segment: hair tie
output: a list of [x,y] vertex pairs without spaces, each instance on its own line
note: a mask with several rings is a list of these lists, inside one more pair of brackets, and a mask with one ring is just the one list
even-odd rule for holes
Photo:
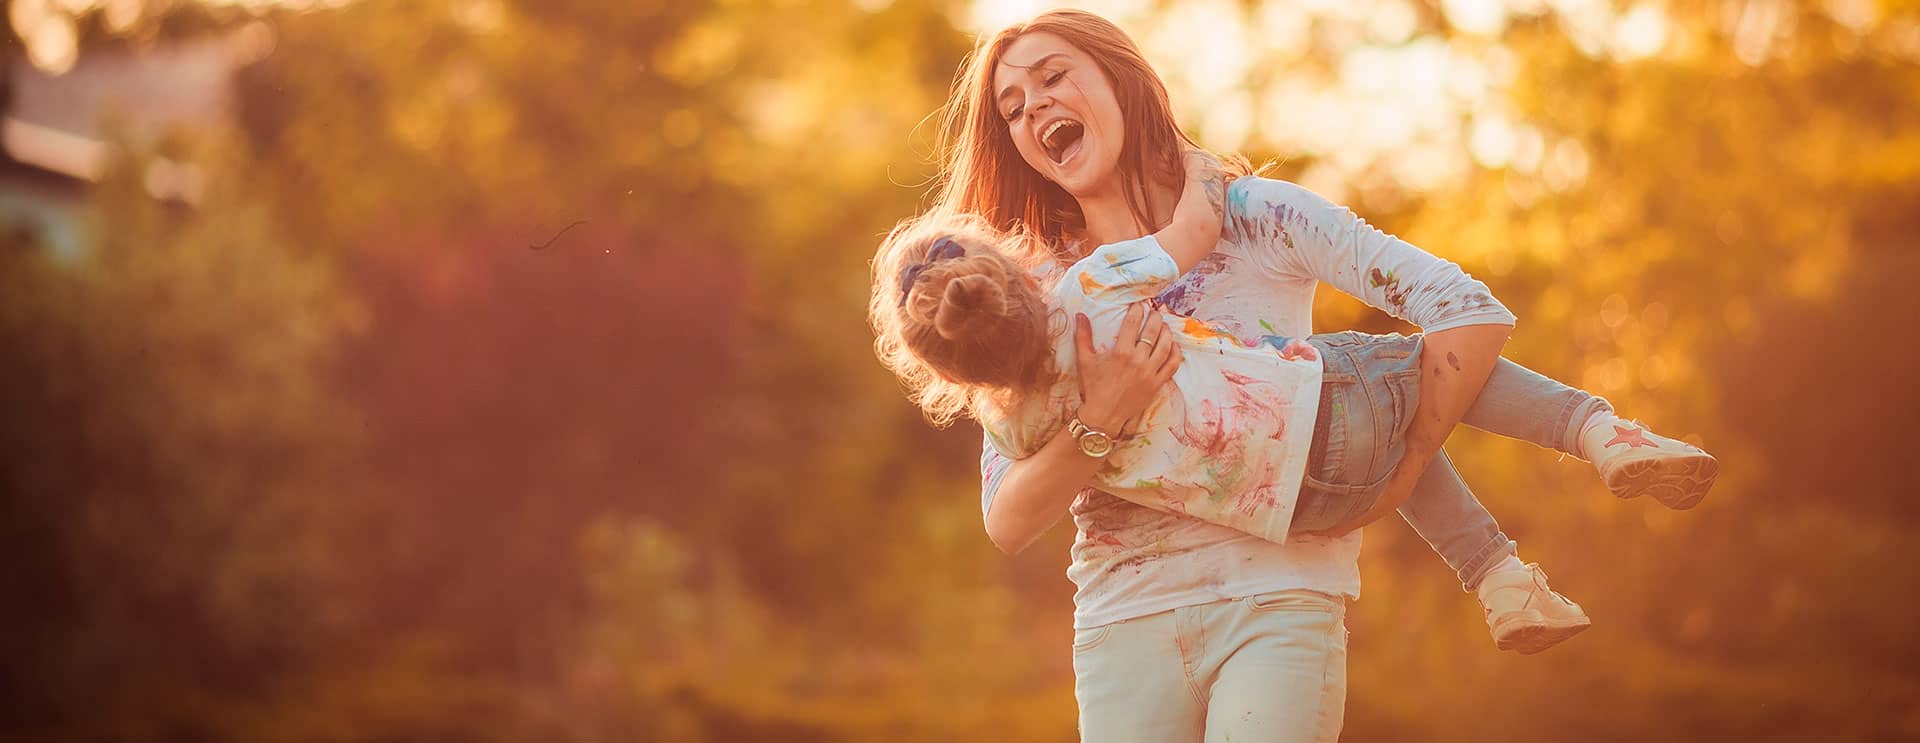
[[901,295],[899,299],[899,306],[904,306],[911,291],[921,274],[935,263],[965,257],[965,248],[948,236],[942,236],[932,244],[925,259],[903,267],[900,274]]

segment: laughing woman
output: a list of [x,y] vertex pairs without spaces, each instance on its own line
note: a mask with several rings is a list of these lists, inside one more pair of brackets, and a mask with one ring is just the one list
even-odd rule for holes
[[[1082,737],[1088,741],[1330,741],[1338,738],[1345,706],[1346,606],[1359,595],[1357,528],[1399,507],[1475,502],[1439,447],[1490,379],[1514,317],[1455,265],[1371,228],[1351,212],[1291,183],[1248,176],[1238,180],[1224,208],[1226,226],[1212,252],[1156,296],[1163,309],[1204,322],[1250,347],[1271,336],[1308,337],[1314,289],[1322,280],[1425,331],[1406,373],[1418,375],[1418,400],[1399,465],[1386,476],[1365,456],[1307,461],[1307,477],[1333,483],[1387,480],[1371,509],[1347,517],[1325,535],[1270,541],[1217,523],[1150,508],[1087,487],[1101,467],[1101,441],[1128,432],[1173,373],[1165,327],[1152,312],[1132,312],[1109,350],[1096,351],[1084,320],[1078,327],[1078,419],[1018,461],[983,446],[983,513],[989,537],[1005,552],[1021,551],[1067,512],[1078,527],[1068,574],[1076,585],[1074,658]],[[1098,15],[1057,10],[991,36],[968,58],[947,109],[938,215],[983,218],[1001,231],[1037,236],[1032,254],[1016,257],[1047,279],[1100,245],[1140,238],[1169,223],[1186,177],[1185,154],[1193,146],[1175,125],[1164,85],[1124,33]],[[1472,528],[1428,536],[1469,591],[1477,591],[1495,634],[1528,632],[1543,608],[1564,618],[1580,610],[1548,587],[1538,568],[1518,561],[1513,543],[1487,516]],[[1598,397],[1564,388],[1526,439],[1596,462],[1613,483],[1606,434],[1622,423]],[[1368,382],[1328,367],[1315,404],[1364,391]],[[958,388],[931,377],[915,392],[931,412]],[[1316,418],[1313,448],[1318,452],[1343,413],[1321,407]],[[1537,376],[1506,363],[1494,383],[1535,384]],[[1634,440],[1664,448],[1669,440],[1647,434]]]

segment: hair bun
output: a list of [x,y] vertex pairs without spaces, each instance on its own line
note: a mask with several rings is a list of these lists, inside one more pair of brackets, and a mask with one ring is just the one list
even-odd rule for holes
[[1008,298],[1003,284],[985,273],[972,273],[953,278],[945,287],[940,306],[934,318],[935,329],[941,336],[953,340],[961,339],[976,329],[990,328],[1008,312]]

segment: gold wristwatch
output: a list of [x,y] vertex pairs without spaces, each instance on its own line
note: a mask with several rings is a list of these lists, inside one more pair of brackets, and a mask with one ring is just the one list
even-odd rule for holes
[[1079,418],[1075,417],[1068,423],[1068,432],[1075,439],[1081,453],[1096,459],[1104,458],[1114,450],[1115,438],[1109,434],[1095,429],[1082,422]]

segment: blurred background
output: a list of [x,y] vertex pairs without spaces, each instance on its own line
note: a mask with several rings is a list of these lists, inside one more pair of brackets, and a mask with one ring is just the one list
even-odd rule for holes
[[[1013,559],[989,545],[979,515],[976,427],[928,428],[873,357],[863,315],[868,261],[880,234],[927,204],[935,110],[974,36],[1041,9],[1025,2],[717,0],[0,0],[8,26],[0,66],[0,479],[2,736],[37,741],[1074,741],[1067,526]],[[1450,442],[1459,467],[1510,532],[1597,621],[1594,630],[1540,657],[1496,653],[1474,602],[1416,536],[1395,520],[1368,529],[1353,630],[1346,741],[1897,740],[1920,738],[1920,541],[1916,324],[1920,312],[1920,3],[1908,0],[1303,0],[1264,2],[1087,2],[1133,33],[1166,79],[1185,126],[1208,147],[1245,152],[1485,279],[1522,318],[1508,355],[1610,397],[1625,411],[1713,450],[1726,466],[1714,496],[1690,513],[1614,501],[1584,465],[1464,428]],[[1406,329],[1330,289],[1320,296],[1320,329]]]

